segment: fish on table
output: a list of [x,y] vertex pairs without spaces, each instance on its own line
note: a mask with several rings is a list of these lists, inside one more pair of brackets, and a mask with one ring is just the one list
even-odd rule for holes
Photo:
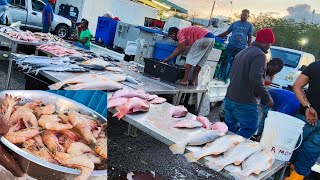
[[207,143],[205,147],[201,150],[200,151],[192,152],[185,154],[186,159],[190,162],[195,162],[200,159],[206,156],[213,155],[219,155],[227,151],[231,148],[243,142],[245,142],[245,138],[241,137],[243,136],[235,135],[225,135],[210,143]]
[[195,128],[202,127],[202,123],[199,122],[193,119],[187,119],[180,121],[176,123],[173,127],[176,128]]
[[172,108],[169,113],[171,117],[177,118],[184,117],[188,114],[188,112],[187,108],[186,108],[183,106],[176,106],[172,107]]
[[131,114],[137,112],[145,112],[149,111],[150,105],[148,101],[141,99],[137,97],[132,97],[134,98],[129,98],[125,103],[120,106],[116,107],[117,113],[114,114],[113,117],[117,117],[119,119],[123,118],[126,114]]
[[189,137],[184,141],[172,145],[168,148],[174,153],[172,154],[183,154],[187,145],[194,146],[202,145],[213,141],[223,135],[220,131],[206,130],[203,131],[195,135]]

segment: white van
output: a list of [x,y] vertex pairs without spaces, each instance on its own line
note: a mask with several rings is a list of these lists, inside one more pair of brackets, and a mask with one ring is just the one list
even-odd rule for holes
[[271,46],[270,50],[268,51],[271,52],[267,54],[267,57],[271,59],[274,58],[281,58],[284,62],[284,67],[281,72],[278,73],[275,78],[272,85],[271,86],[278,88],[291,90],[294,82],[295,82],[296,78],[300,75],[301,71],[310,64],[315,61],[315,56],[309,53],[304,52],[292,49],[274,46]]

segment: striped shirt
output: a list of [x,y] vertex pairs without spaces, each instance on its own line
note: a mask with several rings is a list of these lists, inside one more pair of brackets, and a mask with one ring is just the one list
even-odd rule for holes
[[195,26],[189,26],[191,27],[184,28],[178,31],[177,36],[178,42],[181,43],[185,42],[185,45],[188,46],[192,46],[195,41],[204,37],[209,33],[209,31],[203,28]]

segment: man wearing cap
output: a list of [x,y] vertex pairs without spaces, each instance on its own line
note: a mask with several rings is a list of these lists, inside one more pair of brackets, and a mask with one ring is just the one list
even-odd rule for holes
[[267,61],[266,53],[270,47],[275,41],[274,35],[271,29],[267,28],[258,31],[255,42],[252,43],[251,46],[240,52],[234,59],[230,74],[230,84],[228,87],[226,97],[224,101],[225,115],[225,121],[230,131],[238,134],[246,138],[251,138],[257,130],[258,126],[258,103],[256,97],[260,97],[267,107],[272,107],[274,103],[269,93],[264,85],[266,75]]
[[44,33],[48,33],[53,31],[52,26],[52,24],[54,17],[52,6],[54,3],[55,5],[56,0],[48,0],[48,2],[44,8],[42,15],[43,32]]

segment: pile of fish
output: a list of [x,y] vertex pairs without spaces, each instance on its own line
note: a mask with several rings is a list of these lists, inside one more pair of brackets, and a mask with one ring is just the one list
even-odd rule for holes
[[119,119],[123,118],[126,114],[131,114],[137,112],[145,112],[149,111],[150,107],[150,104],[161,104],[167,101],[166,100],[165,98],[159,97],[156,95],[151,95],[147,93],[143,90],[132,90],[122,89],[124,90],[119,90],[113,93],[113,95],[109,98],[108,103],[108,108],[116,108],[117,112],[113,116],[113,117],[117,117]]
[[41,50],[48,52],[54,55],[59,57],[68,56],[74,56],[87,58],[85,57],[89,56],[85,54],[78,51],[74,49],[67,48],[57,45],[52,45],[44,44],[40,46],[39,45],[38,49]]
[[123,85],[118,82],[123,81],[127,78],[123,75],[115,74],[107,76],[100,75],[96,74],[84,74],[71,78],[67,79],[57,83],[50,85],[49,88],[51,90],[57,90],[61,89],[64,85],[69,85],[63,89],[67,90],[100,90],[115,91],[123,88]]
[[58,36],[47,33],[43,33],[37,32],[33,33],[29,31],[24,32],[24,31],[17,30],[14,28],[1,28],[1,30],[0,31],[5,33],[10,37],[18,40],[30,42],[39,43],[55,44],[63,46],[71,46],[71,45],[59,37]]
[[[1,106],[2,128],[7,127],[8,129],[4,136],[6,139],[32,155],[54,164],[80,169],[81,173],[76,179],[80,180],[88,178],[93,170],[98,166],[106,162],[107,156],[106,124],[101,124],[91,116],[82,114],[71,109],[65,112],[56,111],[56,105],[52,104],[44,104],[39,100],[23,104],[19,103],[21,98],[11,96],[6,94],[5,98]],[[13,169],[8,167],[8,170]]]

